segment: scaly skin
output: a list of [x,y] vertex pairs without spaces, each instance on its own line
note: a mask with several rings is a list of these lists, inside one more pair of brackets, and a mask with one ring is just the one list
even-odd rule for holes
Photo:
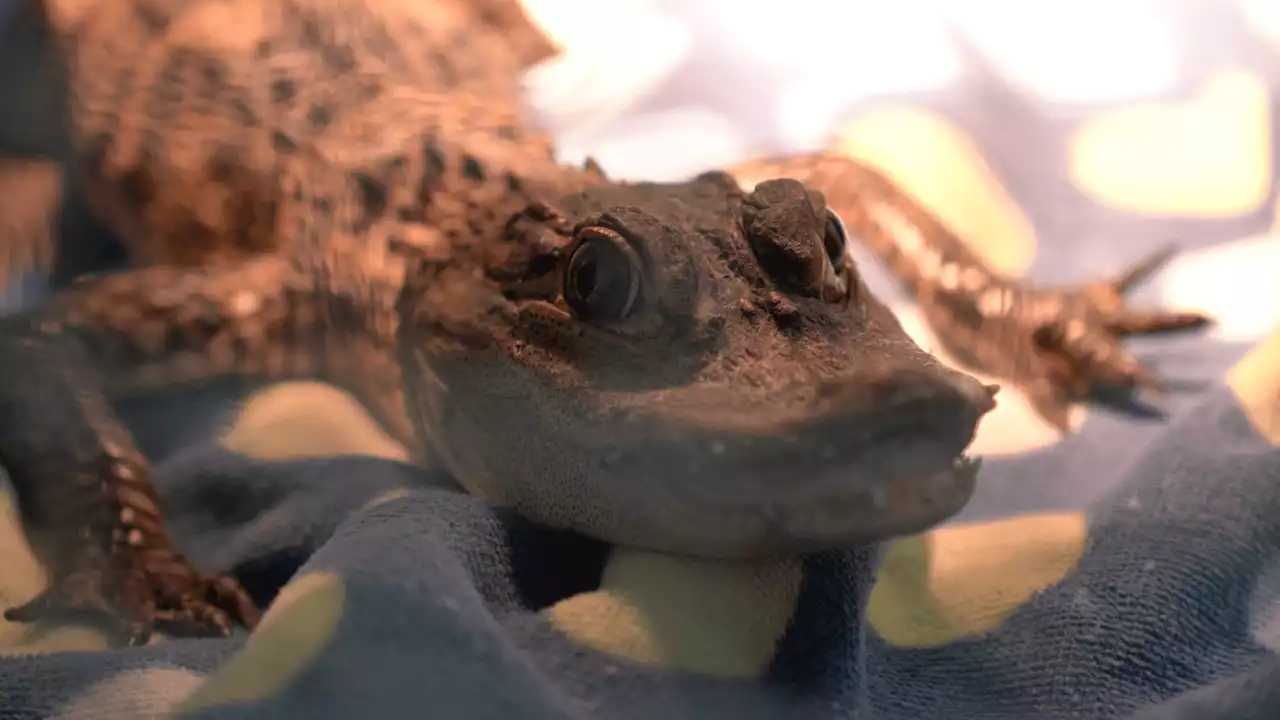
[[[355,391],[396,436],[440,460],[469,491],[550,526],[573,529],[609,542],[708,557],[774,556],[871,542],[924,529],[960,511],[972,492],[976,467],[962,455],[981,417],[994,406],[994,389],[943,365],[917,347],[860,281],[840,215],[893,265],[907,235],[872,221],[894,211],[937,253],[960,253],[963,246],[877,173],[846,164],[831,193],[838,215],[817,188],[783,178],[744,189],[726,172],[672,184],[615,184],[594,167],[572,168],[553,163],[547,138],[520,122],[514,77],[538,46],[493,29],[513,22],[509,4],[424,1],[405,8],[346,0],[123,0],[115,4],[62,1],[49,4],[56,45],[65,61],[71,124],[57,157],[88,206],[128,243],[142,270],[81,281],[40,309],[0,320],[0,458],[14,482],[24,523],[48,536],[40,551],[53,576],[48,590],[5,616],[20,621],[74,614],[101,621],[135,643],[157,627],[175,634],[227,633],[236,622],[253,627],[259,611],[232,577],[199,573],[174,549],[143,458],[105,401],[111,393],[238,374],[270,378],[319,376]],[[837,160],[803,157],[771,168],[785,178]],[[947,287],[942,276],[919,274],[915,291],[940,296]],[[1103,314],[1046,318],[1101,332]]]

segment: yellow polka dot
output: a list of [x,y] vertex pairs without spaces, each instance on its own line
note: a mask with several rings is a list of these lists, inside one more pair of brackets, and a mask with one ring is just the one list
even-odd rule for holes
[[[43,568],[33,555],[8,494],[4,493],[0,495],[0,565],[4,570],[0,575],[0,606],[7,608],[30,599],[47,584],[47,576]],[[28,629],[25,625],[10,623],[0,618],[0,652],[21,642]]]
[[836,133],[834,149],[880,169],[934,212],[994,269],[1007,274],[1021,274],[1029,266],[1036,252],[1036,238],[1031,224],[984,160],[976,144],[959,129],[940,116],[922,109],[899,108],[870,112],[841,127]]
[[873,629],[891,643],[901,646],[925,646],[944,643],[955,635],[946,618],[929,589],[930,544],[927,535],[918,535],[893,541],[889,546],[870,596],[868,606],[868,620]]
[[249,702],[272,696],[301,673],[328,644],[343,614],[345,603],[345,586],[341,577],[331,573],[316,572],[304,576],[286,585],[242,650],[226,663],[183,703],[181,711],[188,712],[212,708],[225,704]]
[[969,525],[950,526],[892,543],[870,597],[868,613],[871,626],[888,641],[899,646],[934,646],[981,634],[995,627],[1039,591],[1061,580],[1076,564],[1083,551],[1088,525],[1082,512],[1026,516]]
[[1071,141],[1070,174],[1083,191],[1101,202],[1132,212],[1209,218],[1228,217],[1257,210],[1268,198],[1271,188],[1271,122],[1268,85],[1253,73],[1234,69],[1219,72],[1208,79],[1197,97],[1187,102],[1130,106],[1103,113],[1080,126]]
[[410,493],[408,489],[400,487],[389,490],[379,495],[368,502],[361,510],[366,511],[386,503],[408,497]]
[[773,563],[720,562],[682,558],[616,547],[602,578],[601,590],[566,599],[544,612],[551,625],[578,642],[635,663],[722,677],[755,677],[765,670],[791,617],[803,574],[798,559]]
[[330,385],[317,382],[290,382],[271,386],[253,395],[243,407],[238,418],[221,439],[222,445],[230,450],[261,459],[278,460],[356,454],[368,455],[404,461],[409,457],[405,448],[385,433],[353,396]]
[[[320,613],[325,618],[330,618],[330,612],[335,623],[341,613],[345,598],[345,586],[341,576],[329,571],[318,571],[309,573],[288,582],[277,595],[264,615],[252,637],[256,637],[278,620],[285,619],[292,623],[300,618],[295,612],[300,608],[305,612]],[[325,601],[323,605],[314,604],[319,598]]]
[[[46,571],[33,552],[7,492],[0,492],[0,569],[0,608],[8,608],[28,601],[47,586],[48,578]],[[69,651],[95,651],[108,649],[107,638],[95,628],[76,624],[56,624],[41,622],[31,624],[11,623],[0,618],[0,656],[4,655]]]
[[1255,347],[1230,370],[1227,377],[1227,383],[1253,425],[1266,440],[1274,445],[1280,445],[1280,327],[1272,335]]

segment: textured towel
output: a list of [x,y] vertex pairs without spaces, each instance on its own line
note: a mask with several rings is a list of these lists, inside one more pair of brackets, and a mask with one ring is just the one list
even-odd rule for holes
[[[765,564],[709,563],[642,553],[536,527],[399,461],[404,452],[376,429],[351,398],[320,384],[269,386],[240,403],[219,394],[131,403],[123,408],[157,465],[156,475],[178,544],[204,569],[232,569],[271,611],[258,633],[221,640],[158,640],[148,647],[110,652],[89,628],[0,626],[0,718],[149,717],[179,711],[198,717],[654,718],[781,717],[972,720],[1280,717],[1280,374],[1280,244],[1271,234],[1275,220],[1274,113],[1280,39],[1254,4],[1186,1],[1150,4],[1151,23],[1114,20],[1112,34],[1132,33],[1130,66],[1103,68],[1120,90],[1084,103],[1037,86],[1035,57],[1014,64],[961,46],[959,70],[939,87],[879,95],[847,112],[834,146],[885,169],[940,214],[998,269],[1048,282],[1078,282],[1117,270],[1172,238],[1190,249],[1134,299],[1207,309],[1223,321],[1210,336],[1141,341],[1134,349],[1176,387],[1149,407],[1078,409],[1078,433],[1059,439],[1008,388],[982,427],[974,450],[987,456],[975,498],[961,516],[934,531],[882,545]],[[1086,67],[1110,47],[1068,20],[1100,3],[1029,3],[1053,19],[1023,37],[1025,53],[1065,46]],[[0,519],[0,605],[14,604],[37,592],[43,580],[14,520]],[[860,265],[926,348],[934,345],[913,308],[866,253]],[[1164,37],[1173,68],[1167,86],[1142,91],[1135,77],[1159,55],[1138,33]],[[686,72],[675,61],[649,92]],[[850,45],[878,30],[871,24],[852,32]]]

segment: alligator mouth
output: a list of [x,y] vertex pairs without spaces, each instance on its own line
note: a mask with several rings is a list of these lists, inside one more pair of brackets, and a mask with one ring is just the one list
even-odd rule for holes
[[645,487],[666,510],[661,525],[673,529],[671,538],[654,536],[647,543],[658,549],[727,556],[785,554],[850,547],[920,532],[958,513],[971,499],[982,462],[966,454],[980,419],[994,407],[994,390],[959,372],[932,372],[909,379],[910,388],[889,394],[893,401],[809,404],[807,412],[787,413],[775,397],[755,408],[744,407],[750,400],[710,402],[705,396],[690,404],[687,397],[670,404],[656,403],[641,424],[651,431],[643,442],[613,447],[602,455],[601,473]]
[[703,447],[656,445],[634,453],[612,455],[608,470],[616,472],[620,463],[627,466],[626,474],[643,473],[651,489],[669,496],[674,506],[698,510],[706,520],[722,516],[745,527],[756,526],[763,546],[774,543],[788,551],[825,549],[878,541],[923,530],[961,511],[973,494],[982,460],[963,452],[972,438],[938,438],[923,432],[904,431],[892,436],[881,434],[863,441],[814,446],[806,442],[778,439],[759,444],[757,437],[712,440]]
[[860,472],[852,468],[837,470],[828,477],[810,478],[811,492],[804,492],[771,508],[772,521],[769,533],[779,544],[802,550],[817,550],[878,542],[923,531],[953,516],[965,507],[975,491],[982,460],[962,453],[934,470],[897,473]]

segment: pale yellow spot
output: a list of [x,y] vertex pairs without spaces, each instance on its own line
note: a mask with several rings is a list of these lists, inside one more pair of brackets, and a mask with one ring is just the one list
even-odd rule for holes
[[1265,340],[1253,348],[1227,374],[1227,384],[1255,428],[1271,444],[1280,446],[1280,327]]
[[395,488],[383,493],[366,503],[362,510],[368,510],[393,501],[409,496],[409,490],[405,488]]
[[[8,492],[0,492],[0,569],[0,608],[8,608],[28,601],[45,588],[48,581],[48,574],[35,555],[19,521]],[[82,625],[39,623],[29,624],[11,623],[0,618],[0,655],[73,651],[88,651],[103,650],[108,647],[107,638],[96,629]]]
[[977,146],[959,129],[938,115],[922,109],[895,108],[866,113],[840,128],[836,133],[833,149],[880,169],[917,200],[929,208],[992,268],[1005,274],[1021,274],[1030,264],[1036,252],[1036,237],[1029,221],[984,160]]
[[317,382],[290,382],[272,386],[253,395],[246,403],[236,421],[220,441],[228,449],[254,458],[274,460],[358,454],[405,461],[409,455],[403,446],[387,435],[352,396],[330,385]]
[[[65,652],[93,652],[111,649],[108,638],[97,628],[81,624],[58,624],[43,621],[27,625],[11,623],[0,620],[0,656],[11,655],[43,654]],[[165,640],[156,634],[150,644],[158,644]]]
[[[974,442],[968,447],[971,454],[992,457],[1016,455],[1056,444],[1062,437],[1061,433],[1041,417],[1015,385],[1006,379],[975,372],[947,354],[916,306],[912,304],[893,308],[907,334],[920,346],[948,365],[971,374],[985,382],[1001,385],[996,408],[981,419]],[[1068,421],[1071,432],[1077,432],[1087,419],[1090,405],[1076,402],[1069,410]]]
[[1271,119],[1268,87],[1262,78],[1240,69],[1222,70],[1208,79],[1197,97],[1187,102],[1130,106],[1106,112],[1081,125],[1071,141],[1070,173],[1082,190],[1099,201],[1121,209],[1140,213],[1200,217],[1229,217],[1256,210],[1267,200],[1271,185]]
[[799,559],[771,563],[721,562],[677,557],[616,547],[602,578],[600,590],[568,598],[544,612],[552,625],[578,642],[635,663],[722,677],[756,677],[766,669],[791,618],[803,574]]
[[[338,603],[336,609],[340,612],[344,596],[344,585],[341,577],[333,572],[320,571],[308,573],[289,582],[283,587],[263,616],[257,629],[259,634],[276,619],[287,615],[297,603],[312,597],[313,593],[329,593],[325,597],[332,595],[332,601]],[[319,606],[307,606],[312,610],[316,610]]]
[[1025,516],[969,525],[949,526],[892,543],[869,599],[868,615],[872,627],[889,642],[901,646],[935,646],[978,635],[994,628],[1038,592],[1061,580],[1077,563],[1085,545],[1087,522],[1082,512]]
[[[47,584],[47,574],[32,552],[10,497],[7,486],[1,485],[5,491],[0,493],[0,567],[5,569],[0,575],[0,606],[9,607],[32,597]],[[9,646],[19,633],[19,627],[0,619],[0,646]]]
[[226,663],[183,703],[180,711],[191,712],[228,704],[249,702],[272,696],[301,673],[328,644],[343,614],[345,605],[345,586],[341,577],[328,572],[315,572],[293,581],[286,585],[242,650]]

